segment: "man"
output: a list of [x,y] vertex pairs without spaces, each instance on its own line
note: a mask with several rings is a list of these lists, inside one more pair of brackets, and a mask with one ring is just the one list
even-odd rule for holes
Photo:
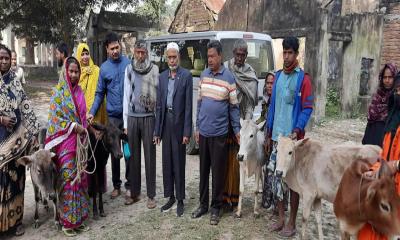
[[[269,153],[272,147],[272,151],[270,161],[267,167],[268,171],[273,174],[276,166],[277,142],[279,135],[291,137],[298,140],[304,138],[306,126],[313,110],[313,100],[310,76],[303,71],[299,66],[297,58],[299,46],[299,40],[295,37],[286,37],[283,41],[283,53],[284,65],[283,70],[277,71],[273,89],[266,128],[266,152]],[[284,226],[285,220],[284,214],[286,198],[286,187],[281,180],[280,176],[273,176],[276,180],[273,181],[273,192],[274,198],[277,202],[277,207],[279,215],[279,219],[277,223],[273,224],[270,229],[272,231],[280,231],[280,236],[289,237],[295,235],[296,231],[295,224],[299,201],[299,194],[290,189],[290,217],[286,226]]]
[[[88,120],[91,122],[104,101],[104,97],[107,96],[106,107],[109,122],[121,129],[123,128],[123,110],[122,106],[123,102],[124,76],[125,68],[129,63],[129,59],[120,54],[120,47],[119,38],[116,33],[112,32],[106,36],[105,42],[108,58],[100,67],[100,74],[96,91],[95,99],[88,115]],[[122,182],[120,179],[120,159],[117,159],[112,156],[112,180],[114,189],[111,194],[111,198],[113,199],[117,197],[121,194],[121,186]],[[127,160],[125,158],[126,167],[125,176],[127,180],[125,187],[127,190],[127,195],[130,195],[128,174],[129,170]]]
[[[234,57],[230,60],[224,63],[224,66],[228,68],[233,74],[236,80],[237,94],[240,110],[240,118],[245,119],[252,119],[254,108],[257,104],[258,100],[258,79],[255,71],[249,64],[245,63],[247,56],[247,43],[241,39],[235,42],[233,52]],[[239,145],[234,141],[235,136],[229,130],[228,149],[229,149],[227,171],[224,192],[224,202],[228,208],[232,210],[238,205],[239,199],[239,190],[240,176],[239,172],[240,168],[239,163],[237,160],[237,154],[239,150]]]
[[177,44],[173,42],[167,45],[166,55],[169,68],[161,73],[157,95],[157,104],[155,134],[155,141],[158,145],[163,139],[162,151],[163,167],[164,196],[170,200],[161,208],[162,213],[170,210],[175,202],[174,187],[176,192],[176,199],[178,200],[177,209],[177,217],[182,216],[184,211],[185,187],[185,182],[186,144],[189,144],[192,128],[192,109],[193,87],[193,82],[191,73],[187,70],[179,66],[179,48]]
[[235,79],[231,72],[222,65],[222,44],[218,41],[211,41],[207,46],[208,68],[202,72],[200,77],[196,129],[196,140],[199,144],[200,156],[200,206],[192,214],[192,218],[198,218],[208,212],[209,202],[209,178],[210,166],[212,173],[212,195],[210,225],[217,225],[219,222],[219,215],[223,200],[223,194],[227,164],[227,153],[228,149],[226,144],[229,125],[230,122],[238,143],[241,136],[239,136],[240,126],[239,108],[237,99]]
[[228,61],[224,64],[233,74],[235,76],[237,89],[237,96],[240,108],[240,117],[247,120],[252,119],[253,113],[255,107],[258,103],[258,79],[255,71],[249,64],[245,63],[247,56],[248,52],[248,48],[247,44],[244,40],[240,39],[235,42],[233,52],[234,57]]
[[66,43],[62,42],[58,44],[56,48],[56,56],[58,67],[61,68],[64,64],[65,60],[68,56],[68,47]]
[[141,191],[141,146],[143,141],[143,146],[145,161],[145,167],[147,194],[148,198],[147,202],[147,206],[150,210],[156,207],[156,203],[154,199],[156,192],[156,150],[155,143],[153,142],[157,96],[157,92],[159,79],[159,70],[157,66],[152,64],[148,58],[146,43],[144,40],[139,40],[135,43],[134,54],[134,60],[127,67],[125,72],[123,106],[123,117],[124,131],[129,133],[128,138],[130,147],[133,153],[130,159],[129,168],[129,177],[131,184],[131,196],[127,197],[125,204],[128,205],[138,202]]
[[17,54],[13,49],[11,52],[11,70],[15,72],[16,74],[16,78],[21,82],[24,87],[26,83],[24,75],[24,71],[23,68],[17,65]]

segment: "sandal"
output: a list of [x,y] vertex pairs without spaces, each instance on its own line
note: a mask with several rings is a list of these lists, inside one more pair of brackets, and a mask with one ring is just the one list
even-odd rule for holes
[[296,230],[295,228],[291,230],[286,229],[282,229],[278,234],[282,237],[288,238],[293,237],[296,235]]
[[65,235],[68,237],[74,237],[78,234],[74,231],[74,229],[62,227],[62,231],[64,234]]
[[74,229],[78,232],[86,232],[90,230],[90,229],[91,228],[86,225],[82,223],[79,227],[78,227]]

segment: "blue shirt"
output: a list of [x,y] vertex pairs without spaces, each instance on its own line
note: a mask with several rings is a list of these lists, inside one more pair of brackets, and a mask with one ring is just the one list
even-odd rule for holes
[[300,69],[298,66],[289,76],[283,72],[279,75],[276,87],[275,106],[274,119],[272,135],[272,140],[277,141],[279,135],[286,136],[290,135],[292,133],[292,129],[293,119],[292,115],[296,94],[297,79]]
[[170,74],[168,84],[167,102],[167,108],[172,108],[173,104],[173,94],[174,90],[175,78],[173,78]]
[[218,72],[214,74],[209,68],[203,71],[200,77],[198,102],[196,127],[200,134],[205,137],[213,137],[222,136],[228,133],[229,123],[230,123],[235,134],[238,134],[240,130],[240,121],[239,108],[236,91],[236,85],[234,75],[227,69],[222,64]]
[[125,70],[126,66],[131,62],[127,57],[121,55],[117,60],[109,58],[101,65],[99,78],[94,102],[90,111],[90,113],[94,116],[97,112],[102,103],[105,96],[107,97],[106,106],[107,113],[109,117],[120,118],[122,119],[123,111],[123,95],[124,93],[123,88],[124,84]]

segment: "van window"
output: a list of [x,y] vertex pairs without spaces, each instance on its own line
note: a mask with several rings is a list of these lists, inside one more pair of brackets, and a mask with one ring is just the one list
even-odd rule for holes
[[[272,47],[270,42],[264,40],[248,39],[244,39],[247,43],[248,47],[248,54],[246,62],[253,67],[257,74],[258,78],[264,79],[268,71],[274,70],[273,59]],[[223,47],[223,54],[224,62],[233,58],[233,52],[234,44],[237,39],[221,39],[221,43]]]
[[[176,41],[180,49],[180,66],[181,66],[187,69],[191,72],[194,77],[199,77],[202,71],[206,68],[207,60],[207,45],[209,41],[208,39],[202,39],[198,40],[184,40]],[[165,52],[168,42],[152,42],[150,46],[150,60],[154,63],[159,67],[160,73],[168,68],[166,54]]]

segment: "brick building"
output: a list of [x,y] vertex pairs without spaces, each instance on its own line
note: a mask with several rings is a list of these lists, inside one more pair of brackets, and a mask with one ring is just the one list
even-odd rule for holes
[[221,10],[226,0],[181,0],[175,12],[175,17],[170,26],[169,31],[171,33],[178,33],[200,31],[205,31],[212,30],[216,21],[217,21],[219,11]]
[[400,68],[400,46],[399,42],[400,36],[400,0],[382,0],[380,8],[387,11],[384,18],[383,39],[382,49],[381,56],[381,65],[382,65],[388,62],[393,62]]

